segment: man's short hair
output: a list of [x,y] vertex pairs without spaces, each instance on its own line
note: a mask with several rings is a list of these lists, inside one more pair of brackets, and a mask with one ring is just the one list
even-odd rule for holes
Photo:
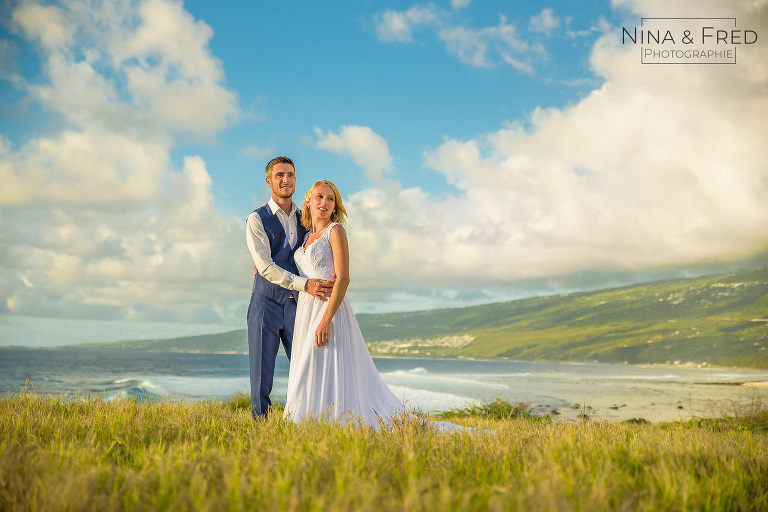
[[295,166],[292,160],[285,156],[279,156],[274,158],[267,164],[266,169],[266,177],[270,177],[273,167],[278,164],[288,164],[292,166],[295,172]]

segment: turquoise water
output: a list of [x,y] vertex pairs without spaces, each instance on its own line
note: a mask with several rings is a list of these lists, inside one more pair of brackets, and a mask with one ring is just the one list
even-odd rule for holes
[[[704,417],[728,413],[731,408],[759,399],[768,407],[768,390],[734,385],[746,381],[768,381],[768,370],[751,370],[731,368],[691,368],[671,366],[649,366],[429,359],[374,358],[377,368],[390,388],[412,408],[436,412],[498,397],[515,402],[529,402],[535,413],[548,414],[555,410],[557,418],[575,418],[583,411],[598,419],[616,421],[638,417],[653,421],[687,419],[693,416]],[[45,393],[75,392],[96,394],[107,398],[132,397],[144,400],[168,397],[189,399],[224,398],[249,389],[248,358],[242,354],[207,354],[94,351],[0,348],[0,393],[16,392],[28,383]],[[284,401],[288,378],[288,360],[281,355],[277,362],[274,397]]]

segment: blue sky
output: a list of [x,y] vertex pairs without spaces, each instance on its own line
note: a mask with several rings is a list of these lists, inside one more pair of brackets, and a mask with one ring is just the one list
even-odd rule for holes
[[[450,5],[397,3],[381,8],[351,0],[310,8],[298,1],[278,5],[255,2],[232,2],[223,7],[204,2],[187,2],[185,6],[196,18],[204,20],[215,31],[209,47],[225,65],[228,87],[238,92],[241,106],[250,118],[219,134],[213,147],[178,147],[177,157],[190,151],[202,154],[214,179],[216,194],[223,208],[238,205],[231,213],[237,214],[249,206],[254,190],[240,187],[265,158],[244,158],[243,147],[261,155],[290,154],[300,163],[299,176],[305,186],[318,175],[329,176],[355,191],[368,185],[355,162],[315,149],[316,129],[337,132],[342,125],[367,126],[386,140],[393,158],[393,170],[404,187],[422,186],[438,194],[454,190],[439,174],[423,168],[423,150],[441,145],[444,136],[465,138],[496,129],[511,119],[524,120],[537,106],[560,107],[573,103],[603,81],[590,70],[589,55],[598,36],[601,17],[617,18],[605,3],[564,4],[555,28],[531,28],[531,18],[540,17],[548,4],[526,4],[510,9],[495,3],[453,9]],[[489,47],[486,66],[470,65],[446,50],[446,46],[429,26],[413,28],[410,41],[384,40],[376,32],[387,12],[406,12],[414,6],[429,5],[449,23],[478,30],[503,24],[515,28],[522,43],[542,45],[542,54],[531,57],[536,73],[523,72],[501,61],[500,53]]]
[[[446,1],[442,2],[225,2],[154,0],[134,2],[16,0],[0,8],[0,263],[0,315],[10,316],[243,326],[251,276],[243,229],[246,214],[268,198],[262,171],[269,158],[282,153],[296,160],[300,194],[316,179],[330,179],[340,187],[350,214],[348,227],[352,256],[351,300],[358,313],[454,307],[766,264],[768,260],[768,168],[763,149],[768,121],[767,7],[748,2],[666,2],[653,0],[521,2]],[[621,43],[621,27],[638,25],[642,17],[702,17],[736,17],[738,27],[758,33],[758,43],[740,46],[737,65],[642,65],[638,46]]]

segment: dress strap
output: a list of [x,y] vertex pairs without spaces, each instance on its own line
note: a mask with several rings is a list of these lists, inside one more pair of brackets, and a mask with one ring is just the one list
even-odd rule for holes
[[321,238],[328,240],[330,239],[330,234],[332,230],[332,228],[338,224],[340,224],[337,222],[332,222],[325,228],[323,234],[322,232]]

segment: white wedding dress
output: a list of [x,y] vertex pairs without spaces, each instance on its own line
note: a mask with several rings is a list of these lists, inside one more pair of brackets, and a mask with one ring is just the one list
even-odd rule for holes
[[[304,416],[325,416],[340,420],[351,419],[361,421],[368,425],[375,426],[381,421],[402,415],[405,411],[404,406],[382,380],[370,356],[348,299],[344,298],[331,323],[328,343],[322,347],[317,347],[314,342],[316,330],[328,304],[306,293],[300,292],[295,322],[285,415],[299,423]],[[321,236],[306,248],[300,246],[295,253],[295,259],[300,275],[304,277],[331,280],[335,271],[330,241],[331,229],[337,224],[332,222],[324,231]]]
[[[305,417],[324,417],[341,421],[353,420],[375,427],[408,413],[403,404],[386,385],[380,376],[368,351],[358,324],[347,298],[343,299],[331,323],[328,343],[322,347],[315,346],[315,333],[328,304],[304,292],[300,292],[296,315],[290,364],[285,416],[298,423]],[[330,280],[334,277],[334,263],[330,240],[331,229],[338,223],[331,223],[311,245],[299,247],[294,256],[301,277]],[[431,425],[441,432],[473,432],[477,429],[440,421],[431,421]]]

